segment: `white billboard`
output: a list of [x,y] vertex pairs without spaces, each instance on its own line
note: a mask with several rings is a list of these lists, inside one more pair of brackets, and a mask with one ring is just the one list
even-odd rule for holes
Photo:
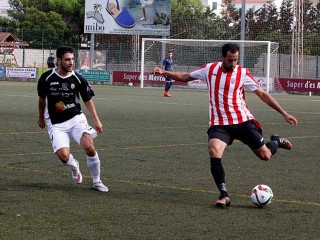
[[38,68],[22,68],[10,67],[6,67],[6,77],[19,78],[36,78],[37,74],[36,75],[37,69]]
[[169,36],[170,32],[170,0],[94,0],[86,0],[85,5],[84,33],[115,34],[138,35],[146,35]]

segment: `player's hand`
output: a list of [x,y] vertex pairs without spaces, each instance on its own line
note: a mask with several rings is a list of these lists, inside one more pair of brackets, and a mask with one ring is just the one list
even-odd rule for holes
[[94,120],[95,131],[96,129],[97,133],[102,133],[103,131],[103,126],[101,122],[99,121],[101,120],[96,120],[95,122]]
[[293,116],[289,114],[285,114],[284,117],[286,121],[292,125],[297,126],[298,124],[298,120]]
[[39,127],[42,129],[44,129],[46,127],[44,118],[39,117],[37,122]]
[[162,75],[163,74],[163,70],[161,68],[157,67],[155,67],[153,71],[153,74],[156,75]]

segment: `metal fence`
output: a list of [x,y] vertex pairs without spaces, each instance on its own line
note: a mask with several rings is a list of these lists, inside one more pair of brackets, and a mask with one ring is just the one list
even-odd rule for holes
[[[119,70],[140,71],[141,49],[141,39],[144,37],[154,37],[152,36],[109,35],[96,34],[94,43],[87,42],[71,43],[65,43],[64,34],[62,31],[54,31],[22,29],[8,29],[2,28],[0,31],[5,32],[13,32],[20,41],[30,44],[26,47],[14,48],[14,53],[10,52],[0,52],[0,65],[6,66],[33,67],[45,67],[50,52],[55,52],[56,47],[67,44],[73,46],[76,50],[76,68],[88,68],[89,65],[88,60],[92,60],[93,69],[107,70],[110,71]],[[320,79],[320,56],[308,55],[304,55],[299,57],[300,66],[298,75],[302,78]],[[293,62],[297,62],[296,56],[288,54],[284,54],[278,53],[278,77],[294,77],[292,66]],[[94,56],[90,57],[90,45],[93,44],[94,51]],[[86,39],[90,39],[88,35]]]

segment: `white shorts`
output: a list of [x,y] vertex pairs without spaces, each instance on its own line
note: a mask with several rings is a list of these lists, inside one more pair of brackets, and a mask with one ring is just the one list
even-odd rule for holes
[[53,125],[50,120],[51,119],[46,119],[46,125],[47,123],[49,137],[51,141],[54,152],[55,152],[61,148],[65,147],[70,148],[70,142],[72,137],[80,146],[80,141],[84,133],[86,133],[90,134],[93,139],[97,136],[97,132],[90,126],[88,124],[86,117],[82,112],[81,114],[74,117],[73,118],[62,123],[56,124]]

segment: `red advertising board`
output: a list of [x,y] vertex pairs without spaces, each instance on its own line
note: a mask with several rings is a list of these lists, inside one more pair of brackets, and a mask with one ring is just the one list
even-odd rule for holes
[[282,87],[285,91],[289,91],[308,92],[320,92],[320,80],[310,79],[305,79],[287,78],[280,78],[278,79]]
[[[114,82],[121,82],[126,83],[126,84],[130,82],[135,83],[139,83],[140,85],[141,74],[140,72],[136,72],[118,71],[113,71],[112,75],[113,81]],[[165,85],[165,78],[161,76],[156,75],[149,73],[145,73],[144,76],[144,82],[145,84],[158,85]],[[175,81],[175,85],[187,86],[187,83]]]

